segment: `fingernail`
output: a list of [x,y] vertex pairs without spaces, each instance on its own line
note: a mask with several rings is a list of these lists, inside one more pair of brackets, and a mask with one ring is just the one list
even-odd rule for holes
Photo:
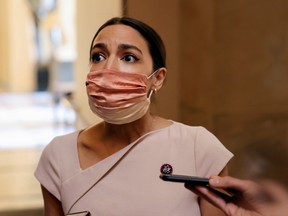
[[212,179],[214,178],[210,179],[210,184],[215,185],[219,185],[220,181],[218,178]]

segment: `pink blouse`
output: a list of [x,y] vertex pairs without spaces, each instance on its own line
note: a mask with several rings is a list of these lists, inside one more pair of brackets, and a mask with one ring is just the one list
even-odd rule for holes
[[171,126],[148,133],[114,154],[83,171],[80,167],[77,149],[77,140],[79,131],[66,135],[54,138],[44,150],[35,173],[36,177],[43,186],[62,202],[64,214],[89,210],[92,216],[121,216],[148,216],[157,216],[161,215],[170,216],[184,216],[188,215],[195,216],[201,216],[196,194],[184,188],[183,183],[165,182],[159,178],[160,168],[164,163],[173,166],[173,174],[188,175],[204,177],[219,173],[233,156],[219,141],[216,137],[204,128],[188,126],[174,121]]

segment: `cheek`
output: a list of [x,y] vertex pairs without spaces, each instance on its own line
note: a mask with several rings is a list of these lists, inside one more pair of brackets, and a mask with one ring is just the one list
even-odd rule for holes
[[124,65],[120,67],[119,70],[123,72],[132,73],[144,74],[148,76],[150,73],[150,71],[146,66],[142,65],[136,65],[138,66],[134,65],[133,66],[131,65],[132,66],[128,65]]
[[154,80],[153,76],[152,78],[149,79],[147,83],[147,89],[150,90],[151,90],[154,85],[153,86]]
[[145,62],[147,63],[145,63],[146,67],[146,72],[148,73],[146,73],[148,76],[152,73],[154,72],[154,67],[152,57],[150,57],[150,54],[149,56],[146,60]]
[[92,71],[101,70],[99,69],[104,69],[104,68],[103,64],[99,63],[95,64],[91,63],[89,65],[89,69],[90,73]]
[[136,63],[131,65],[131,68],[129,68],[127,67],[128,70],[132,69],[131,70],[131,72],[145,74],[147,76],[149,76],[153,71],[153,67],[152,60],[148,59],[143,59]]

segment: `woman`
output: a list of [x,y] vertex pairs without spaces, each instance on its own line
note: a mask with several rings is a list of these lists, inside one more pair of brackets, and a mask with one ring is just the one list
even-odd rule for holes
[[45,208],[45,215],[51,215],[55,216],[88,211],[93,215],[151,215],[179,215],[183,216],[188,215],[221,215],[224,214],[203,199],[198,202],[198,197],[181,184],[163,182],[159,177],[160,172],[191,175],[206,176],[213,174],[226,175],[227,171],[226,166],[232,155],[212,134],[202,127],[192,127],[156,116],[151,114],[149,108],[151,96],[161,89],[167,73],[165,62],[166,54],[162,40],[151,27],[135,19],[124,17],[122,18],[112,18],[102,25],[93,38],[90,50],[90,70],[87,75],[86,85],[90,109],[105,121],[82,130],[64,136],[56,137],[44,150],[35,174],[42,186]]

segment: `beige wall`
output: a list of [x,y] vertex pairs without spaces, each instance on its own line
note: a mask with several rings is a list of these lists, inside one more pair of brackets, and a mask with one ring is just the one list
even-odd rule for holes
[[[80,114],[85,121],[79,123],[79,128],[100,120],[89,110],[84,84],[86,75],[89,68],[88,56],[90,43],[98,27],[108,19],[114,16],[118,16],[122,14],[122,0],[108,0],[104,1],[96,0],[76,0],[76,38],[70,37],[69,36],[73,30],[70,26],[65,25],[66,17],[56,13],[61,12],[66,1],[63,0],[58,2],[57,12],[49,13],[41,23],[41,28],[46,34],[43,46],[45,46],[44,56],[41,60],[41,64],[48,64],[51,59],[53,50],[48,45],[49,41],[48,34],[51,29],[55,26],[60,26],[64,34],[64,42],[62,51],[70,51],[68,57],[74,58],[74,52],[73,48],[76,39],[76,49],[77,55],[75,63],[75,68],[74,75],[76,88],[75,101]],[[34,91],[36,88],[36,80],[37,76],[35,67],[36,61],[34,39],[35,39],[32,16],[27,0],[0,0],[0,43],[1,47],[0,52],[0,91],[17,92]],[[55,57],[59,56],[63,56],[61,52],[57,52]]]
[[91,112],[89,107],[87,98],[86,93],[85,83],[86,75],[89,69],[89,50],[92,39],[98,28],[102,24],[108,19],[112,17],[121,15],[122,7],[121,0],[89,0],[81,1],[83,0],[78,0],[76,8],[77,8],[76,16],[77,34],[77,56],[75,64],[75,75],[76,85],[75,102],[77,103],[80,114],[85,121],[81,123],[80,120],[78,127],[81,127],[87,124],[91,124],[100,120]]
[[8,23],[7,19],[8,13],[7,15],[8,9],[8,2],[6,1],[0,1],[0,49],[0,92],[3,91],[8,88],[9,75],[7,71],[8,71],[8,57],[10,50],[7,48],[9,47],[7,43],[8,39],[8,30],[7,32],[8,27]]
[[0,56],[0,90],[16,92],[31,91],[35,89],[35,56],[33,42],[34,32],[32,21],[32,17],[27,2],[24,0],[1,0],[0,3],[1,12],[0,19],[0,43],[1,47]]

